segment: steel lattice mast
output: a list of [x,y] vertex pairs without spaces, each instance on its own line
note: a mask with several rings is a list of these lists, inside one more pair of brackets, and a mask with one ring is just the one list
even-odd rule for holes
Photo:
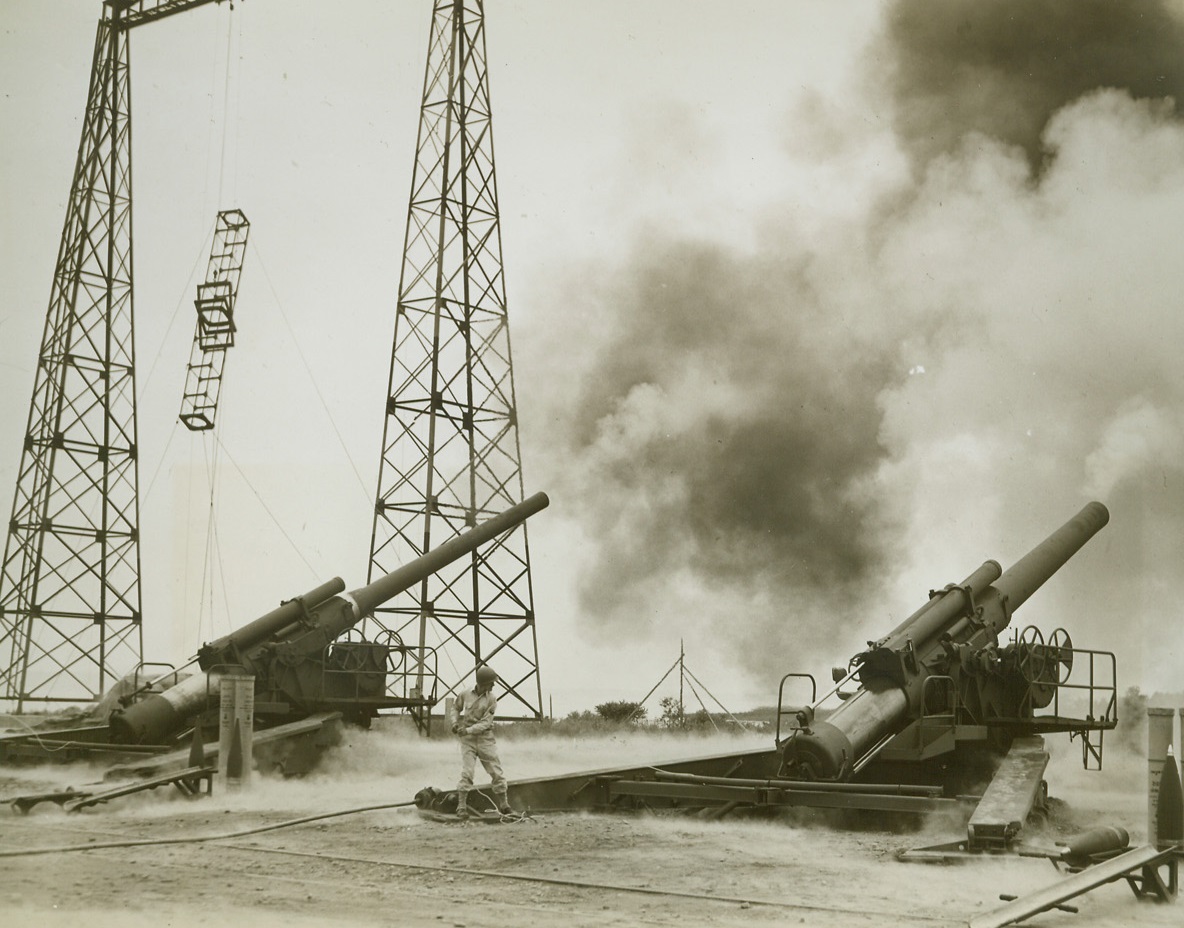
[[[447,0],[434,4],[396,319],[369,570],[371,580],[515,503],[524,495],[503,273],[482,0]],[[439,699],[459,690],[478,662],[490,662],[507,688],[498,710],[505,717],[542,718],[527,529],[521,525],[491,548],[452,566],[378,611],[374,621],[418,653],[421,693],[430,699],[436,670],[444,687]]]
[[19,712],[26,702],[81,702],[93,700],[113,681],[139,664],[142,653],[135,360],[133,335],[131,137],[129,30],[134,26],[200,6],[212,0],[105,0],[96,36],[85,117],[48,308],[0,578],[0,699],[16,702]]

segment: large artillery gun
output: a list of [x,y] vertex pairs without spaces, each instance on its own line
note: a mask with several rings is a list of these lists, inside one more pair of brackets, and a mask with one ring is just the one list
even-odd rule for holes
[[174,671],[155,677],[151,686],[133,685],[103,724],[64,730],[31,732],[0,737],[0,760],[92,758],[99,755],[120,759],[164,752],[183,744],[195,729],[216,728],[221,677],[228,674],[254,677],[254,723],[258,729],[279,728],[313,717],[333,717],[365,726],[383,710],[403,709],[424,726],[438,698],[433,649],[406,643],[388,632],[369,642],[359,635],[355,626],[383,603],[423,582],[433,574],[466,555],[479,557],[478,550],[550,504],[545,493],[537,493],[374,581],[347,593],[340,577],[329,581],[202,647],[194,660],[198,670],[185,677]]
[[[1108,522],[1109,513],[1101,503],[1092,502],[1005,572],[995,560],[988,560],[963,581],[931,592],[928,602],[884,636],[853,657],[847,668],[834,671],[835,687],[821,699],[788,714],[780,705],[786,682],[796,675],[784,677],[779,702],[777,744],[782,756],[780,775],[793,779],[840,782],[850,780],[876,761],[919,762],[956,752],[961,745],[979,745],[999,755],[1007,752],[1019,738],[1061,731],[1082,739],[1084,763],[1101,765],[1103,733],[1117,724],[1114,656],[1108,652],[1077,649],[1063,627],[1046,636],[1033,624],[1004,637],[1015,612]],[[841,703],[821,721],[819,712],[833,696]],[[781,723],[793,719],[782,739]],[[855,683],[853,693],[842,689]]]
[[[1101,766],[1103,733],[1118,724],[1114,654],[1076,648],[1064,628],[1045,635],[1033,625],[1007,633],[1015,612],[1107,523],[1109,515],[1102,503],[1090,503],[1007,571],[989,560],[963,581],[932,592],[927,603],[833,674],[835,686],[819,698],[816,680],[807,673],[787,673],[779,688],[773,748],[513,783],[510,797],[526,808],[587,808],[674,807],[699,809],[712,816],[743,807],[803,806],[895,812],[969,811],[970,850],[999,850],[1013,842],[1029,815],[1041,809],[1046,798],[1044,733],[1065,732],[1082,740],[1086,768]],[[786,707],[786,689],[809,686],[808,698]]]
[[803,707],[786,711],[782,703],[785,684],[799,675],[786,675],[779,690],[776,743],[780,758],[778,776],[811,783],[888,782],[941,787],[943,794],[980,795],[968,822],[968,850],[1003,850],[1016,839],[1028,815],[1044,812],[1047,799],[1045,733],[1065,733],[1081,742],[1083,764],[1088,770],[1101,768],[1104,733],[1117,725],[1116,663],[1112,652],[1076,648],[1067,630],[1058,627],[1046,636],[1036,625],[1010,629],[1014,613],[1108,523],[1109,513],[1103,504],[1093,501],[1005,572],[995,560],[988,560],[963,581],[931,592],[927,603],[833,674],[835,688]]

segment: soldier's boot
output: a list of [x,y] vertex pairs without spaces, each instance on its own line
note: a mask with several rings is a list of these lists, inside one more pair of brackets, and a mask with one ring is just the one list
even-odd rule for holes
[[496,803],[499,813],[506,815],[514,814],[515,811],[508,801],[507,790],[502,790],[494,793]]
[[457,819],[466,820],[470,818],[470,813],[467,804],[467,791],[458,791],[458,801],[456,813]]

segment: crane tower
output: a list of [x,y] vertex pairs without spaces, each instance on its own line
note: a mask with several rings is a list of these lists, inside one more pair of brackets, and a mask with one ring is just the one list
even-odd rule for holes
[[53,280],[0,577],[0,698],[17,704],[88,702],[140,663],[142,654],[135,354],[133,332],[131,135],[129,31],[135,27],[218,0],[104,0],[96,37],[82,133]]
[[[524,496],[503,269],[485,42],[485,23],[482,0],[436,0],[433,12],[397,308],[368,574],[371,580],[515,503]],[[490,662],[506,690],[499,704],[499,717],[540,719],[542,712],[527,531],[523,524],[495,544],[428,579],[375,613],[375,622],[418,654],[420,688],[430,676],[445,683],[441,699],[460,689],[478,662]]]

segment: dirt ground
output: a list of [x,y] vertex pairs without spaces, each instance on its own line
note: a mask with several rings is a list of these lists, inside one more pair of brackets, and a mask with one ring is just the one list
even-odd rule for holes
[[[125,928],[220,925],[278,926],[463,926],[467,928],[577,926],[880,926],[957,925],[1000,905],[999,893],[1024,894],[1065,878],[1045,860],[1008,857],[954,865],[900,863],[897,851],[965,837],[962,821],[930,821],[914,831],[884,824],[844,830],[802,812],[769,820],[703,820],[665,815],[540,815],[517,824],[442,824],[421,818],[412,808],[390,808],[347,814],[249,835],[246,830],[334,812],[409,801],[421,786],[452,787],[458,760],[455,745],[376,730],[352,735],[314,774],[297,781],[256,777],[250,788],[192,801],[164,788],[70,814],[47,802],[26,815],[0,809],[0,855],[0,893],[6,926]],[[511,776],[539,776],[642,761],[655,762],[765,745],[759,739],[680,740],[618,737],[559,742],[551,739],[502,740],[502,756]],[[1101,773],[1082,771],[1075,753],[1049,766],[1050,791],[1067,803],[1054,827],[1070,831],[1111,823],[1129,829],[1134,844],[1144,838],[1146,768],[1138,758],[1120,758]],[[1184,905],[1139,902],[1123,881],[1078,898],[1080,914],[1046,913],[1027,923],[1038,926],[1180,926]],[[77,766],[0,771],[0,800],[32,792],[94,784],[102,772]]]

